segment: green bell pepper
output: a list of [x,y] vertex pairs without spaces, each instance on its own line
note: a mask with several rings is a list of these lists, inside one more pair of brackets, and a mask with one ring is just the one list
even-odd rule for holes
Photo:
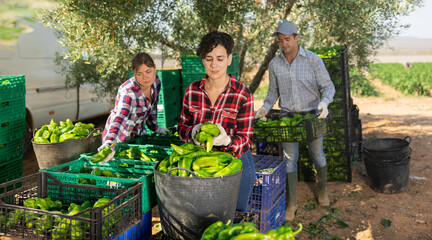
[[70,140],[74,140],[75,136],[75,135],[71,133],[66,132],[62,134],[61,134],[59,138],[59,142],[69,141]]
[[218,136],[220,134],[220,130],[218,129],[217,125],[213,124],[209,122],[205,122],[201,127],[200,129],[203,133],[204,132],[211,134],[213,136]]

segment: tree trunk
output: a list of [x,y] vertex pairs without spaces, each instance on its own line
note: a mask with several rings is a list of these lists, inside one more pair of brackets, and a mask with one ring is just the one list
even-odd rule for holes
[[278,40],[274,40],[270,46],[268,51],[256,74],[253,79],[250,85],[249,86],[250,92],[254,93],[260,84],[261,80],[268,68],[271,60],[275,55],[278,49],[279,45]]
[[[275,39],[271,44],[267,53],[257,72],[249,86],[250,92],[254,93],[260,84],[263,77],[268,68],[269,64],[271,60],[275,55],[278,49],[279,45],[278,40]],[[289,14],[291,11],[296,1],[294,0],[289,0],[286,6],[286,11],[285,9],[284,15],[282,19],[286,19]]]

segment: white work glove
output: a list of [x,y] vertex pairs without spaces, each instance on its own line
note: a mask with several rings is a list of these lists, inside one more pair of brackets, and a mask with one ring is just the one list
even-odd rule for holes
[[265,116],[268,112],[268,110],[266,108],[262,107],[256,112],[256,113],[254,117],[255,119],[259,119],[265,117]]
[[169,130],[165,128],[158,126],[158,127],[155,131],[155,133],[160,134],[161,134],[165,135],[169,133]]
[[227,134],[225,130],[221,125],[222,124],[216,124],[220,132],[219,136],[213,137],[213,145],[216,146],[226,146],[230,144],[231,143],[231,139]]
[[203,146],[203,143],[200,143],[195,137],[198,132],[200,132],[200,129],[203,124],[201,123],[196,125],[195,125],[192,130],[191,135],[191,137],[194,143],[199,146]]
[[318,106],[318,110],[321,111],[321,114],[317,117],[322,119],[326,118],[329,112],[328,111],[327,104],[324,102],[320,102]]
[[100,146],[97,150],[99,152],[103,150],[106,146],[110,146],[108,144],[104,144]]

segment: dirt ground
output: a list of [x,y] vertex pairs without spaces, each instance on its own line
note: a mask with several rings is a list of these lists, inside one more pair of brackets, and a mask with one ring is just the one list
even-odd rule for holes
[[[410,145],[412,149],[408,189],[402,193],[392,194],[378,193],[369,187],[368,177],[363,162],[358,158],[353,162],[352,171],[352,182],[329,182],[328,187],[329,196],[332,203],[330,207],[326,208],[319,207],[315,202],[313,184],[308,182],[300,182],[298,189],[298,200],[299,208],[296,215],[295,223],[302,223],[307,230],[298,235],[298,239],[381,239],[404,240],[408,239],[423,240],[432,239],[432,194],[430,190],[432,186],[432,170],[431,166],[432,156],[429,152],[432,148],[432,97],[402,97],[396,92],[381,85],[381,90],[386,93],[384,97],[362,97],[354,98],[354,104],[358,105],[362,122],[363,141],[384,137],[399,138],[410,136],[412,140]],[[24,157],[24,176],[38,171],[37,163],[32,150]],[[153,211],[153,234],[152,239],[167,239],[161,235],[157,207]],[[254,105],[257,110],[261,104],[258,100]]]

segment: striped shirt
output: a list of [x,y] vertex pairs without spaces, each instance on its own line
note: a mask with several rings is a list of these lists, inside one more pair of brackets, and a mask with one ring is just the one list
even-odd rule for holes
[[102,145],[110,145],[115,141],[119,142],[143,135],[146,133],[145,126],[146,124],[150,130],[154,131],[158,128],[157,121],[157,106],[159,98],[159,94],[161,87],[160,77],[156,75],[156,79],[151,88],[152,104],[144,95],[134,77],[131,78],[125,82],[119,87],[116,99],[115,106],[107,120],[103,135]]
[[330,104],[333,100],[335,92],[335,88],[326,69],[322,59],[314,53],[299,46],[299,50],[297,55],[291,64],[287,61],[282,53],[272,59],[269,65],[269,86],[268,93],[263,105],[269,111],[279,98],[279,107],[286,112],[304,112],[313,110],[317,110],[318,105],[320,101]]
[[214,146],[215,150],[233,153],[237,157],[239,157],[248,151],[251,146],[251,142],[250,138],[253,133],[253,116],[254,110],[252,93],[244,84],[235,79],[233,75],[229,74],[230,79],[226,89],[218,97],[213,106],[204,88],[207,76],[200,80],[192,82],[186,90],[179,125],[179,136],[184,141],[191,141],[191,132],[193,127],[197,124],[208,122],[215,124],[220,123],[231,139],[231,143],[227,146]]

